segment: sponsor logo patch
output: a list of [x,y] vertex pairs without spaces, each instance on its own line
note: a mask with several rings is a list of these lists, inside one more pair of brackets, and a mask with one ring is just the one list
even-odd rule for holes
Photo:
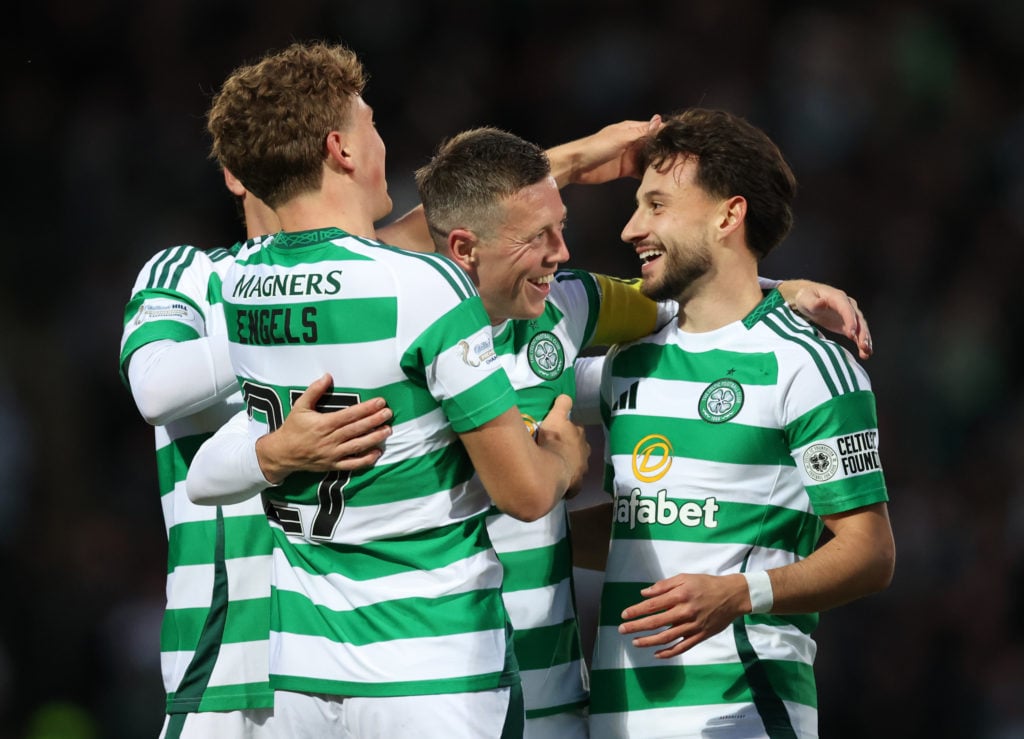
[[803,455],[803,461],[806,474],[812,479],[818,482],[824,482],[834,477],[839,467],[838,462],[839,458],[837,452],[828,444],[816,443],[806,449]]
[[134,320],[135,325],[140,325],[148,321],[168,319],[177,320],[190,319],[192,315],[192,310],[187,304],[176,301],[147,301],[141,307]]
[[666,489],[658,490],[655,496],[640,496],[640,488],[634,488],[628,496],[618,495],[614,502],[614,522],[627,525],[630,530],[634,530],[638,525],[654,525],[665,526],[680,525],[687,528],[702,527],[711,529],[718,527],[717,514],[720,508],[715,497],[707,497],[703,501],[693,500],[680,500],[669,497]]
[[649,483],[658,481],[666,475],[671,467],[673,459],[672,455],[673,449],[669,440],[662,435],[652,434],[641,439],[634,448],[632,462],[634,476],[642,482]]
[[462,340],[457,345],[461,360],[467,365],[474,368],[490,364],[498,359],[493,347],[493,343],[490,337],[479,334],[468,340]]
[[836,437],[819,440],[809,445],[802,453],[803,470],[808,482],[817,483],[846,479],[861,475],[874,473],[882,469],[878,451],[878,429],[867,429]]

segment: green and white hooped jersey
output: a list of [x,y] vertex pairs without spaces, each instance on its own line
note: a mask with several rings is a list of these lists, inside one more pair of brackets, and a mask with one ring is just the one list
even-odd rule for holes
[[[572,576],[572,557],[565,503],[560,504],[536,522],[523,522],[492,509],[487,530],[504,568],[503,596],[514,630],[514,647],[521,674],[527,721],[526,737],[540,739],[546,734],[542,718],[585,707],[588,697],[586,665],[582,655]],[[574,395],[574,363],[581,350],[603,337],[638,338],[651,332],[656,322],[669,316],[640,294],[634,281],[625,281],[575,270],[557,272],[543,314],[535,320],[510,320],[494,327],[495,349],[516,391],[519,408],[531,432],[545,418],[558,394]],[[560,724],[551,731],[563,731]]]
[[271,684],[278,689],[346,695],[377,696],[433,694],[492,689],[518,681],[501,594],[501,569],[485,529],[488,496],[473,477],[473,468],[457,434],[477,428],[515,405],[515,395],[495,353],[490,324],[472,283],[454,263],[440,256],[403,251],[333,229],[279,234],[260,248],[242,250],[225,278],[223,291],[233,364],[241,382],[254,436],[280,425],[296,396],[325,371],[332,374],[336,388],[320,401],[323,411],[335,410],[372,397],[384,397],[394,413],[393,432],[373,469],[349,474],[293,473],[282,486],[264,491],[274,541],[271,632]]
[[[550,513],[535,522],[522,522],[493,508],[487,524],[490,537],[504,569],[503,596],[514,630],[513,642],[520,671],[527,722],[527,736],[534,737],[538,730],[529,721],[586,706],[588,694],[586,667],[582,653],[572,578],[572,558],[565,503],[559,503]],[[494,328],[495,348],[517,394],[519,408],[531,432],[543,420],[559,393],[574,394],[573,361],[595,332],[589,317],[598,315],[600,295],[596,281],[588,273],[557,272],[544,312],[537,320],[509,320]]]
[[[168,542],[167,599],[161,634],[161,663],[169,713],[234,710],[272,707],[273,697],[268,680],[268,651],[271,535],[259,499],[228,506],[195,506],[184,490],[188,467],[199,445],[242,407],[240,393],[196,413],[155,429],[158,481]],[[125,369],[134,350],[158,340],[186,341],[204,336],[226,334],[220,295],[221,280],[240,244],[232,248],[202,251],[186,245],[158,252],[140,271],[125,312],[120,361],[122,379],[127,383]]]
[[614,495],[612,538],[602,596],[592,676],[591,731],[592,737],[737,736],[817,736],[817,703],[813,666],[817,615],[749,615],[682,655],[666,660],[654,658],[654,649],[634,647],[617,629],[623,609],[641,601],[640,589],[680,572],[724,574],[777,568],[812,554],[823,528],[821,517],[888,500],[879,458],[875,403],[866,374],[845,349],[823,338],[772,291],[747,318],[706,334],[683,333],[674,322],[651,337],[609,351],[601,384],[601,409],[607,431],[606,489]]

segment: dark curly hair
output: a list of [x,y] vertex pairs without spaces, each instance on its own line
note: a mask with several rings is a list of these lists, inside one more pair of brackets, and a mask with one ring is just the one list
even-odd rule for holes
[[738,195],[747,200],[746,229],[748,247],[760,258],[767,255],[787,236],[793,225],[793,204],[797,187],[795,176],[778,148],[764,132],[743,119],[725,111],[693,108],[667,118],[663,127],[654,135],[645,140],[638,157],[642,170],[652,167],[659,171],[672,167],[680,157],[693,157],[697,164],[697,183],[712,196],[726,198]]

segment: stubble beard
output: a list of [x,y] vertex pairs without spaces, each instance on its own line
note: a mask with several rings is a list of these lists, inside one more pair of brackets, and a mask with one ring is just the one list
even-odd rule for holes
[[655,301],[675,300],[680,302],[695,282],[710,271],[712,264],[710,252],[704,243],[695,243],[674,249],[667,249],[663,246],[664,253],[661,259],[666,261],[663,265],[663,274],[660,280],[656,282],[645,278],[642,287],[642,294]]

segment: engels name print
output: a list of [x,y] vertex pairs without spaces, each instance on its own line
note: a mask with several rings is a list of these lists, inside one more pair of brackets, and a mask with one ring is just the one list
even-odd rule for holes
[[[238,343],[254,345],[309,344],[318,342],[317,310],[316,306],[304,306],[245,309],[238,308],[235,318],[235,332]],[[332,270],[326,273],[298,273],[245,276],[236,283],[231,292],[231,298],[244,300],[291,296],[333,296],[340,293],[342,270]]]

